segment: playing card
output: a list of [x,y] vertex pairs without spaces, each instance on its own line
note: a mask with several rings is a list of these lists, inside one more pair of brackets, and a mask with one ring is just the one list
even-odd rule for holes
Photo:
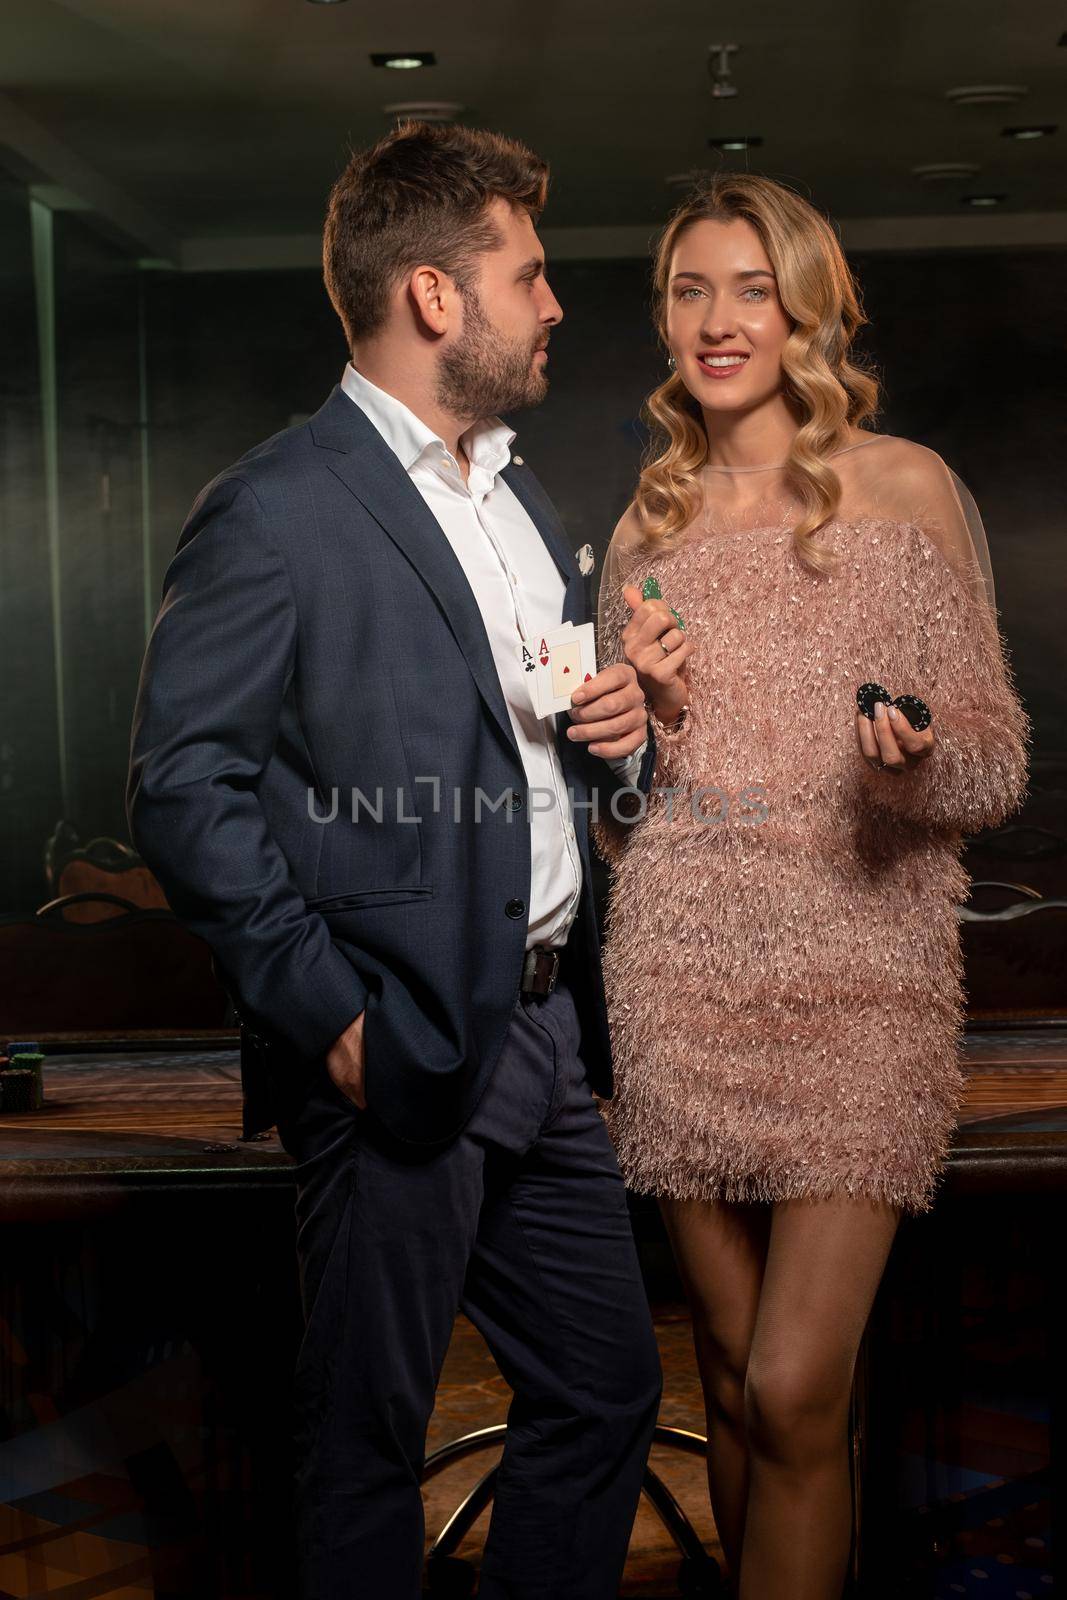
[[[523,636],[518,647],[519,658],[523,669],[524,679],[531,704],[535,715],[540,716],[540,704],[537,684],[538,664],[535,652],[538,648],[538,642]],[[547,659],[547,643],[545,643],[545,653]]]
[[570,641],[557,643],[552,648],[549,670],[551,678],[551,694],[554,701],[562,697],[569,703],[575,687],[580,680],[578,676],[581,663],[581,643],[575,639]]
[[[524,672],[528,677],[534,673],[535,667],[535,660],[529,643],[526,639],[522,639],[519,648],[519,656]],[[529,680],[532,688],[532,677]]]
[[536,714],[542,718],[570,708],[573,691],[596,674],[594,625],[590,622],[576,627],[571,623],[564,624],[539,639],[534,650],[534,669],[531,679]]
[[[541,717],[541,680],[553,659],[549,652],[549,635],[542,635],[538,638],[524,638],[517,651],[526,676],[526,687],[530,692],[530,700],[534,710],[534,717]],[[552,638],[564,638],[573,631],[573,626],[566,621],[552,631]]]

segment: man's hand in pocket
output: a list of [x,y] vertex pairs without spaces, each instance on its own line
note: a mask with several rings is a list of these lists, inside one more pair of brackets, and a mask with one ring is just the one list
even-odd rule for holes
[[367,1105],[364,1089],[363,1027],[365,1012],[361,1012],[332,1045],[326,1056],[326,1063],[329,1076],[337,1088],[361,1110],[365,1110]]

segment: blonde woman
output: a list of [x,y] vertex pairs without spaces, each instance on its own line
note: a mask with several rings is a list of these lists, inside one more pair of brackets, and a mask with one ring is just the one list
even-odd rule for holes
[[613,870],[604,956],[618,1089],[602,1107],[630,1188],[658,1197],[690,1302],[707,1411],[709,1488],[735,1592],[744,1600],[838,1600],[851,1536],[846,1417],[856,1354],[901,1213],[929,1209],[959,1101],[958,1037],[963,1015],[956,904],[967,892],[960,836],[1002,822],[1025,794],[1029,725],[1005,663],[982,524],[968,490],[938,455],[914,441],[870,431],[878,385],[848,353],[864,315],[832,227],[804,198],[763,176],[720,175],[679,209],[664,232],[654,268],[659,329],[672,371],[648,402],[659,437],[611,543],[600,592],[600,659],[632,662],[657,723],[656,790],[640,820],[599,819],[597,839]]

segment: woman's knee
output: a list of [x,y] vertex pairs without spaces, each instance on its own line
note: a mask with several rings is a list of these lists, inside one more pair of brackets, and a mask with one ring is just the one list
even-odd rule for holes
[[846,1435],[852,1373],[826,1371],[801,1362],[780,1360],[773,1363],[750,1363],[744,1390],[745,1435],[754,1454],[786,1464],[809,1462],[837,1451]]
[[749,1355],[749,1344],[726,1340],[709,1324],[694,1320],[694,1339],[706,1409],[710,1417],[737,1425],[743,1425],[745,1403],[744,1399]]

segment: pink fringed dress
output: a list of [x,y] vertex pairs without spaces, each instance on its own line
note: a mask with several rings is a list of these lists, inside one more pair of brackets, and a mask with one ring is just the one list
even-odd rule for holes
[[[629,1187],[650,1194],[744,1202],[844,1195],[887,1201],[913,1213],[928,1209],[944,1163],[963,1084],[958,1055],[964,1011],[956,908],[970,885],[960,859],[961,835],[998,825],[1025,795],[1029,722],[1015,691],[1000,639],[980,520],[965,487],[934,452],[894,436],[873,436],[830,457],[843,487],[840,511],[815,537],[844,558],[828,577],[810,572],[795,557],[791,529],[801,511],[781,482],[753,485],[707,468],[708,502],[702,523],[664,541],[644,536],[631,509],[615,531],[600,588],[600,662],[621,657],[622,586],[655,572],[667,603],[682,612],[692,644],[689,717],[679,734],[659,737],[654,791],[643,819],[624,824],[602,814],[593,833],[612,870],[604,956],[617,1092],[601,1106]],[[872,768],[858,752],[855,689],[871,681],[924,698],[932,712],[936,751],[914,771],[895,776]]]

